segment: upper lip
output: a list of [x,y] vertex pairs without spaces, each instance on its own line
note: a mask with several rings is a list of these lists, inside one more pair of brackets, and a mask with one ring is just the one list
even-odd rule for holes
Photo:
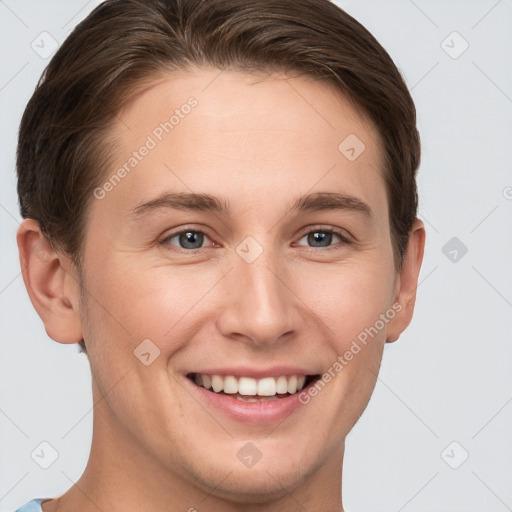
[[306,376],[311,375],[317,375],[320,373],[306,369],[297,367],[285,366],[275,366],[268,368],[263,368],[259,369],[246,366],[239,366],[237,367],[225,367],[214,369],[210,368],[188,372],[187,375],[195,373],[203,375],[237,376],[250,377],[256,379],[261,379],[267,377],[276,377],[283,376],[302,375]]

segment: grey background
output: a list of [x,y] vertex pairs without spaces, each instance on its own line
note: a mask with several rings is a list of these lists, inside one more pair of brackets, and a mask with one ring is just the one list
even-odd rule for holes
[[[512,48],[512,0],[451,1],[401,0],[376,1],[338,1],[339,5],[364,24],[387,49],[403,73],[417,105],[423,150],[419,179],[421,214],[427,229],[427,245],[413,322],[397,342],[386,347],[381,374],[367,410],[348,438],[343,487],[345,506],[358,512],[409,512],[418,511],[499,512],[512,510],[512,270],[512,142],[512,74],[509,55]],[[45,36],[45,49],[52,47],[46,31],[59,43],[99,1],[0,1],[0,39],[2,62],[0,69],[0,180],[0,224],[1,228],[0,291],[1,340],[0,351],[0,512],[10,512],[33,497],[53,497],[63,492],[77,480],[85,467],[91,439],[92,407],[88,362],[73,346],[62,346],[50,340],[30,303],[20,273],[15,234],[19,222],[14,169],[16,134],[21,114],[47,61],[30,46]],[[42,469],[30,456],[46,440],[59,454],[49,469]]]

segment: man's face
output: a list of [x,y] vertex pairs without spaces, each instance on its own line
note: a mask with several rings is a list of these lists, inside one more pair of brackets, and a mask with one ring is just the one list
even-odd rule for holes
[[[115,162],[105,173],[105,181],[118,175],[92,197],[84,257],[84,286],[87,292],[82,318],[83,334],[91,363],[95,391],[106,395],[95,410],[95,435],[108,437],[110,445],[130,446],[130,454],[222,495],[279,494],[294,487],[326,463],[341,464],[344,439],[366,406],[375,383],[399,281],[394,267],[382,164],[383,154],[377,131],[348,100],[324,84],[302,77],[288,80],[281,75],[258,79],[243,73],[203,69],[193,73],[166,77],[120,112],[113,130]],[[191,380],[196,373],[220,381],[212,375],[246,377],[225,384],[239,383],[244,398],[253,386],[273,386],[271,379],[258,384],[258,377],[275,377],[280,398],[262,402],[239,400],[232,395],[204,389]],[[178,207],[178,202],[161,201],[158,208],[140,206],[167,193],[213,195],[225,209],[211,209],[213,201],[203,201],[203,209]],[[284,395],[282,386],[293,388],[294,376],[319,376],[330,371],[332,377],[318,392]],[[351,196],[369,207],[327,208],[324,193]],[[299,208],[294,208],[300,197],[309,197]],[[330,196],[331,207],[341,196]]]

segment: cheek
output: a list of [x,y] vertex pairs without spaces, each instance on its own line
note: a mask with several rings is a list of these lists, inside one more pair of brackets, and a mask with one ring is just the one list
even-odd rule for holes
[[[129,359],[130,364],[134,363],[133,351],[146,339],[151,340],[167,357],[177,351],[193,334],[194,325],[189,321],[191,317],[209,304],[205,295],[218,279],[217,272],[207,269],[191,271],[190,267],[165,265],[159,261],[157,265],[136,254],[122,254],[118,257],[110,259],[105,254],[101,265],[96,261],[98,271],[88,277],[88,288],[90,292],[88,323],[94,331],[93,341],[102,345],[98,350],[116,352],[115,358]],[[110,340],[107,345],[102,342],[106,339]]]
[[134,265],[135,256],[128,255],[123,258],[112,258],[105,254],[103,258],[98,257],[95,262],[90,264],[90,268],[95,268],[95,272],[90,274],[88,278],[88,286],[95,299],[92,304],[95,315],[103,318],[103,325],[107,326],[114,333],[118,332],[123,333],[124,337],[128,334],[135,339],[149,337],[160,329],[164,328],[162,324],[166,322],[166,318],[169,314],[170,305],[166,297],[166,290],[171,289],[175,283],[155,279],[140,265]]
[[[307,280],[299,279],[298,294],[323,322],[327,326],[338,351],[346,349],[346,345],[367,329],[371,328],[391,306],[390,300],[393,292],[393,270],[387,263],[367,262],[359,261],[345,265],[317,267],[314,272],[301,273],[308,276]],[[385,327],[379,322],[379,331],[385,331]]]

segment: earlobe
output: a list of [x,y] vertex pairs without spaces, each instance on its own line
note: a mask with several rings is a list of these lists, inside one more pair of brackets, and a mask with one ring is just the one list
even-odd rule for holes
[[79,291],[78,276],[72,274],[73,269],[69,259],[57,252],[50,242],[42,233],[37,222],[33,219],[24,219],[17,230],[17,242],[23,279],[32,304],[43,321],[47,334],[54,340],[61,343],[78,343],[82,338],[81,326],[79,312]]
[[399,276],[397,278],[397,286],[394,304],[399,304],[401,308],[399,312],[388,325],[386,342],[392,342],[397,341],[401,334],[411,322],[414,310],[419,275],[423,259],[426,234],[423,222],[417,218],[413,224],[410,234],[407,249]]

